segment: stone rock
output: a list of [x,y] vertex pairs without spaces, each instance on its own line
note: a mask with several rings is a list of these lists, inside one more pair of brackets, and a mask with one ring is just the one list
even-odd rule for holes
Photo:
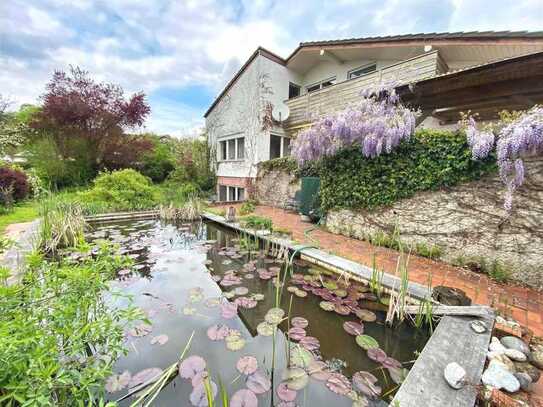
[[538,382],[541,375],[541,373],[536,367],[531,364],[527,362],[514,362],[515,369],[517,373],[524,373],[528,374],[531,378],[533,383],[537,383]]
[[538,344],[536,345],[532,345],[531,348],[531,355],[529,359],[532,364],[539,369],[543,370],[543,344]]
[[473,320],[470,324],[471,329],[475,332],[479,334],[485,333],[488,329],[486,324],[485,323],[485,322],[478,320],[474,321]]
[[505,355],[510,359],[514,361],[523,362],[527,360],[527,356],[522,352],[518,350],[514,349],[506,349],[505,351]]
[[515,373],[514,376],[516,377],[520,384],[521,389],[525,391],[531,391],[532,378],[526,373]]
[[516,377],[504,367],[501,363],[491,360],[490,364],[484,372],[481,379],[484,384],[491,387],[498,389],[503,389],[511,393],[518,391],[520,388],[520,384]]
[[492,337],[491,342],[489,345],[489,349],[492,353],[493,352],[505,353],[506,347],[501,344],[499,339],[496,337]]
[[515,349],[525,354],[525,355],[529,355],[530,351],[529,346],[521,339],[517,337],[513,336],[506,336],[500,339],[500,341],[502,345],[509,349]]
[[452,362],[447,365],[444,370],[444,377],[447,382],[452,388],[456,389],[460,389],[465,385],[466,377],[466,373],[465,369],[456,362]]
[[490,361],[494,361],[499,363],[502,364],[505,369],[512,373],[516,371],[515,367],[514,362],[509,359],[504,353],[502,353],[495,351],[491,351],[487,353],[487,359]]
[[471,300],[464,291],[457,288],[445,286],[435,286],[432,291],[432,297],[440,303],[444,305],[457,306],[467,306],[471,305]]

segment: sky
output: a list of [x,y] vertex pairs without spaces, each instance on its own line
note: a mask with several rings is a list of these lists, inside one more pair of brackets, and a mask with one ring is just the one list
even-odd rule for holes
[[145,0],[141,1],[113,0],[101,1],[79,0],[0,0],[0,93],[13,101],[12,109],[23,103],[39,103],[39,99],[54,70],[68,70],[70,65],[76,65],[90,72],[96,80],[120,84],[127,94],[144,91],[152,110],[143,130],[180,137],[196,135],[204,124],[203,114],[226,83],[259,45],[285,57],[302,41],[428,32],[490,30],[543,30],[543,0],[341,0],[329,1],[217,0]]

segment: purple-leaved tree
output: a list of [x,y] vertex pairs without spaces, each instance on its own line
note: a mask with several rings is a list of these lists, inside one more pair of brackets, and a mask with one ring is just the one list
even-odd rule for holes
[[495,147],[500,176],[506,187],[504,207],[509,214],[512,208],[513,192],[524,183],[524,165],[523,158],[536,155],[543,155],[543,106],[534,106],[533,108],[519,115],[495,128],[489,127],[479,129],[473,117],[469,118],[466,129],[467,139],[472,150],[473,160],[485,159]]
[[344,110],[320,119],[313,124],[310,129],[300,133],[294,141],[292,151],[294,156],[300,165],[312,160],[334,155],[341,149],[346,147],[359,146],[363,155],[370,158],[376,157],[383,153],[389,153],[403,140],[409,139],[414,131],[416,119],[418,113],[402,105],[392,83],[364,90],[360,102]]

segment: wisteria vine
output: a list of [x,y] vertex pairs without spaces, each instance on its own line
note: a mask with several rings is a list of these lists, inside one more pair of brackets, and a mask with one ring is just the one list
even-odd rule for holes
[[495,147],[500,176],[506,187],[504,207],[507,212],[511,211],[514,191],[523,184],[525,177],[525,171],[523,158],[543,154],[543,107],[535,106],[498,130],[496,136],[491,128],[479,130],[473,117],[469,118],[466,129],[467,139],[472,151],[473,160],[485,159]]
[[418,113],[401,104],[392,84],[364,90],[361,94],[362,98],[360,102],[344,110],[320,119],[307,130],[299,134],[293,144],[293,155],[300,165],[321,158],[335,155],[340,149],[355,146],[359,146],[363,155],[370,158],[378,156],[385,152],[389,153],[403,140],[407,140],[413,134]]

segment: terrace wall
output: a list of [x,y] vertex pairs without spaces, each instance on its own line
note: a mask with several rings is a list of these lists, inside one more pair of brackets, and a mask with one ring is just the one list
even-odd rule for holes
[[437,191],[418,192],[414,197],[401,200],[387,207],[369,211],[357,211],[344,209],[330,211],[327,216],[326,225],[331,232],[362,239],[378,231],[392,232],[397,224],[403,241],[410,242],[423,242],[427,244],[437,244],[443,247],[443,261],[454,262],[460,256],[466,259],[480,256],[491,261],[495,259],[505,263],[512,271],[514,280],[539,288],[543,287],[543,159],[535,158],[526,161],[526,171],[527,177],[524,185],[515,193],[513,214],[508,220],[503,209],[504,187],[497,174],[484,179]]
[[300,190],[301,184],[300,179],[294,175],[283,170],[267,170],[259,167],[255,187],[255,197],[259,202],[260,204],[282,208],[285,208],[287,204],[295,198],[296,192]]

